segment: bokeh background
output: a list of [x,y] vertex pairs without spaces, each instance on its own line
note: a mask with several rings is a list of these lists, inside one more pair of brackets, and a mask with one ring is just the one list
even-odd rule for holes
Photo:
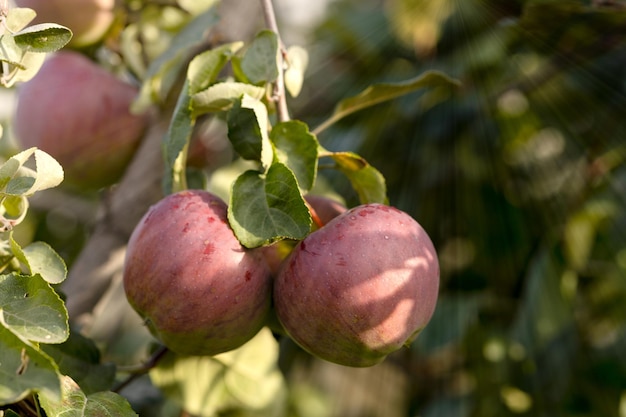
[[[358,113],[319,137],[325,146],[335,149],[354,148],[385,175],[391,203],[412,214],[428,230],[439,252],[441,267],[441,294],[435,317],[411,349],[394,356],[380,369],[335,382],[346,408],[334,415],[375,416],[626,416],[626,139],[626,3],[621,1],[471,0],[334,1],[310,38],[313,59],[304,93],[297,103],[296,116],[314,125],[341,99],[375,82],[404,80],[434,68],[462,81],[460,91],[419,93]],[[349,197],[349,187],[341,188],[341,178],[330,178]]]

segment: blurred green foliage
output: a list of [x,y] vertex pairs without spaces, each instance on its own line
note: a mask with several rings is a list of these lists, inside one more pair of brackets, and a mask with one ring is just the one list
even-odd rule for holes
[[[626,5],[623,1],[475,0],[343,0],[332,3],[329,15],[315,32],[310,69],[302,95],[293,104],[294,116],[316,126],[340,100],[373,83],[404,80],[434,68],[461,80],[464,86],[454,94],[442,91],[413,94],[350,116],[319,136],[327,149],[354,149],[380,170],[387,179],[390,203],[412,214],[427,229],[439,251],[442,275],[441,296],[436,315],[409,353],[392,358],[406,376],[407,416],[626,416],[626,140]],[[321,171],[352,204],[357,202],[347,183]]]

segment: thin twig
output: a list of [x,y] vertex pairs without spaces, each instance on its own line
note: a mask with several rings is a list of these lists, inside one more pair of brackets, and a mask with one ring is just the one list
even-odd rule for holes
[[158,363],[164,356],[169,350],[166,346],[161,346],[145,363],[135,366],[123,368],[124,367],[118,367],[118,370],[122,372],[129,372],[130,374],[127,378],[123,380],[114,387],[111,391],[118,393],[125,387],[133,381],[139,377],[145,374],[155,367]]
[[277,35],[280,52],[277,57],[278,71],[278,75],[274,85],[274,95],[277,105],[277,117],[280,122],[284,122],[290,120],[286,99],[284,80],[284,54],[285,49],[281,39],[277,24],[273,5],[271,0],[261,0],[261,2],[266,24],[270,30],[271,30]]

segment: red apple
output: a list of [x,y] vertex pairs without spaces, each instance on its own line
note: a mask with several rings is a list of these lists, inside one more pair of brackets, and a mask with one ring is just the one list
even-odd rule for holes
[[361,367],[370,366],[380,362],[389,354],[411,343],[430,320],[435,309],[439,284],[439,267],[436,252],[430,239],[422,227],[409,215],[395,208],[379,204],[369,204],[356,207],[340,215],[321,228],[313,232],[296,246],[274,282],[274,308],[283,328],[292,339],[310,353],[325,360],[348,366]]
[[78,52],[61,51],[54,54],[47,60],[34,78],[19,87],[17,97],[17,105],[14,116],[14,127],[17,138],[24,148],[37,147],[49,153],[64,167],[67,183],[85,187],[99,187],[109,185],[118,180],[136,149],[147,125],[147,117],[130,113],[129,107],[139,91],[136,87],[116,77]]
[[191,355],[212,355],[238,348],[253,337],[265,324],[271,301],[271,279],[268,267],[260,252],[242,247],[227,222],[227,207],[223,200],[207,192],[195,190],[179,192],[166,197],[151,208],[135,229],[128,243],[124,272],[124,286],[129,302],[144,319],[148,327],[161,342],[174,352]]
[[115,19],[115,0],[15,0],[16,6],[34,9],[38,15],[32,23],[56,23],[67,27],[74,33],[69,45],[78,48],[91,45],[101,40]]

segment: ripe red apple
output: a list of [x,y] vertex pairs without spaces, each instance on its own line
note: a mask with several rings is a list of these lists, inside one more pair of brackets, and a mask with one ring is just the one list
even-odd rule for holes
[[271,301],[271,280],[268,267],[260,252],[242,247],[227,222],[227,205],[223,200],[207,192],[195,190],[175,193],[166,197],[150,208],[133,232],[128,244],[123,278],[125,291],[129,302],[142,317],[153,334],[172,351],[182,354],[197,355],[212,355],[238,348],[253,337],[264,325]]
[[67,27],[74,33],[69,45],[73,47],[79,48],[91,45],[101,40],[115,19],[115,0],[15,0],[16,6],[31,8],[38,14],[32,23],[56,23]]
[[354,367],[370,366],[380,362],[389,354],[412,342],[429,321],[435,309],[439,284],[439,266],[434,246],[424,229],[409,215],[395,208],[379,204],[369,204],[356,207],[336,217],[323,227],[312,233],[295,247],[274,283],[274,306],[279,320],[290,337],[311,354],[331,362]]
[[51,154],[64,167],[66,182],[78,186],[95,188],[111,184],[118,180],[136,149],[147,125],[147,116],[130,113],[129,107],[138,92],[136,87],[118,78],[77,52],[61,51],[54,54],[47,60],[34,78],[19,87],[17,97],[17,105],[14,116],[14,127],[17,138],[24,148],[37,147]]

